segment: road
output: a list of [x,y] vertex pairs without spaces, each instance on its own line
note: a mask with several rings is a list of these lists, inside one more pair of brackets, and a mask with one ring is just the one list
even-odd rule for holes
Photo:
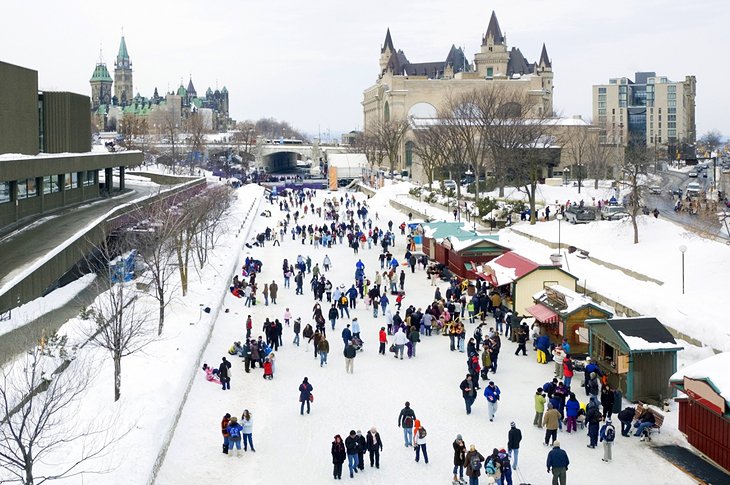
[[[728,239],[720,231],[721,226],[719,220],[715,219],[701,218],[697,216],[693,216],[686,212],[674,212],[675,199],[669,192],[671,188],[676,187],[680,188],[683,192],[689,182],[694,181],[699,182],[702,190],[710,188],[712,173],[712,166],[707,170],[708,178],[689,178],[686,174],[665,170],[655,173],[661,178],[661,182],[658,184],[662,190],[660,195],[646,195],[646,206],[650,209],[659,208],[660,216],[694,230],[704,232],[708,232],[714,235]],[[726,181],[721,178],[720,183],[721,189]]]

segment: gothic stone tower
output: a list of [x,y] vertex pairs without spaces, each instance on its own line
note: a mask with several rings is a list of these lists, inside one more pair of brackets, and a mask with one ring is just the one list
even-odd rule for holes
[[506,36],[502,34],[495,12],[493,10],[486,33],[483,38],[481,49],[475,56],[475,67],[480,76],[486,78],[491,78],[495,76],[507,76],[507,68],[510,57],[506,42]]
[[112,91],[112,85],[113,81],[108,71],[106,64],[100,61],[96,65],[90,81],[92,94],[91,96],[92,108],[95,112],[101,105],[108,105],[111,103]]
[[114,79],[114,96],[118,105],[125,106],[130,102],[134,96],[133,87],[132,68],[132,64],[129,57],[124,36],[122,35],[118,54],[115,62]]

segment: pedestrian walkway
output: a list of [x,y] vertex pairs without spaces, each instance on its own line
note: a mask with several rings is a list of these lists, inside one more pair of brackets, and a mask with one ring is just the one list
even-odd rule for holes
[[730,484],[730,475],[723,470],[687,449],[676,445],[667,445],[652,448],[654,451],[681,470],[697,479],[698,483],[711,485]]

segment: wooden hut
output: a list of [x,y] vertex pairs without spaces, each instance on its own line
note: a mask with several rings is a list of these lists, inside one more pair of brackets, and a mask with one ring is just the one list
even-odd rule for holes
[[670,384],[687,396],[678,399],[679,405],[679,429],[687,438],[690,444],[711,461],[730,473],[730,371],[730,352],[725,352],[708,358],[686,367],[675,373],[670,379]]
[[573,289],[557,284],[548,285],[542,290],[532,296],[534,304],[525,310],[532,315],[555,344],[560,343],[565,337],[571,347],[571,353],[583,353],[588,351],[589,342],[588,333],[585,326],[586,319],[609,318],[613,316],[611,309],[605,307],[596,302],[590,297],[574,291],[575,280],[573,280]]
[[472,263],[483,263],[491,260],[508,251],[508,248],[500,244],[498,235],[487,235],[467,230],[462,222],[433,222],[422,224],[423,230],[423,240],[422,251],[431,259],[443,264],[453,273],[463,278],[475,279],[475,275],[472,269]]
[[640,401],[662,405],[663,401],[673,396],[675,392],[669,385],[669,379],[677,370],[677,352],[682,349],[664,325],[653,317],[635,317],[633,318],[621,318],[586,320],[586,324],[589,330],[590,354],[602,371],[606,374],[610,385],[620,390],[628,400],[635,402]]

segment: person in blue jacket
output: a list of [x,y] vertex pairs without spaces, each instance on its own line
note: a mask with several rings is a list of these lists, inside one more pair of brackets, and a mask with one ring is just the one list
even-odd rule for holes
[[350,324],[347,324],[345,329],[343,329],[341,336],[345,346],[345,348],[352,339],[352,331],[350,328]]
[[500,398],[500,390],[493,381],[490,381],[488,385],[484,391],[484,395],[487,399],[488,403],[489,421],[493,421],[498,406],[498,402]]
[[550,343],[550,338],[546,335],[542,335],[536,339],[537,357],[537,362],[543,364],[547,364],[547,356],[549,351]]
[[230,418],[229,424],[227,428],[228,435],[228,439],[230,451],[229,456],[232,456],[233,449],[237,449],[237,456],[242,456],[241,446],[241,442],[243,426],[237,422],[237,417],[234,416]]
[[570,392],[570,396],[565,405],[565,410],[567,425],[567,433],[570,433],[572,428],[573,431],[577,431],[577,420],[578,414],[580,410],[580,403],[577,399],[574,393]]
[[304,406],[306,402],[307,414],[311,413],[310,412],[310,401],[312,394],[313,387],[309,382],[307,377],[304,377],[303,381],[299,388],[300,393],[299,400],[301,404],[300,410],[300,414],[303,415],[304,413]]
[[566,474],[570,462],[567,453],[560,448],[560,442],[556,440],[553,444],[553,449],[548,454],[546,464],[548,473],[552,472],[553,476],[552,485],[566,485]]

